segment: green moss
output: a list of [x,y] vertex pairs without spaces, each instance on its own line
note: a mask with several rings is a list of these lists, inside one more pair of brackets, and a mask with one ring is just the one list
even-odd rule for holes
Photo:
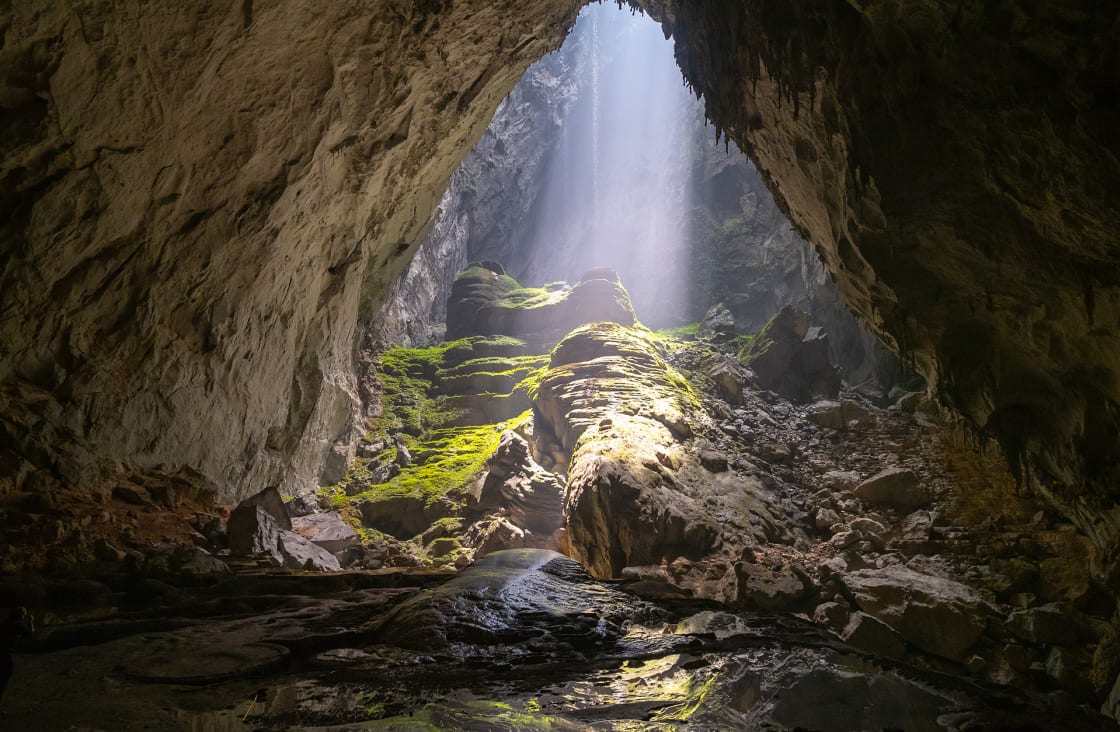
[[757,336],[754,333],[749,335],[740,335],[735,337],[732,342],[732,345],[735,349],[737,358],[742,361],[746,361],[753,348]]
[[672,328],[662,329],[655,332],[655,336],[666,339],[685,339],[683,340],[693,339],[698,335],[700,327],[700,323],[696,322],[685,325]]
[[[415,442],[416,452],[433,451],[433,456],[419,465],[413,464],[403,468],[400,474],[386,483],[373,485],[366,479],[367,488],[351,497],[337,498],[337,493],[328,496],[332,503],[337,500],[347,504],[399,496],[423,497],[429,503],[440,498],[449,497],[455,500],[473,487],[475,479],[485,468],[486,461],[497,447],[503,430],[497,425],[484,425],[477,427],[448,428],[435,430]],[[352,470],[342,484],[363,485],[359,475]]]

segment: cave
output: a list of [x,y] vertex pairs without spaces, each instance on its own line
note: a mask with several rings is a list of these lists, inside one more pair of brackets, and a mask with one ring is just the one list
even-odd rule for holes
[[[0,583],[6,684],[0,702],[2,729],[1114,729],[1120,717],[1120,170],[1120,11],[1098,2],[663,0],[473,3],[427,0],[65,5],[34,0],[0,6]],[[661,50],[620,75],[627,33]],[[620,110],[638,113],[588,149],[586,138]],[[655,95],[646,84],[663,72],[675,79]]]

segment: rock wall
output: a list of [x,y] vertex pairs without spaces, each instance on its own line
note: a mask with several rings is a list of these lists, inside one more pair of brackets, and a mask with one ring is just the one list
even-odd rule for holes
[[1030,484],[1042,489],[1101,546],[1114,545],[1120,532],[1117,456],[1120,438],[1120,252],[1115,241],[1120,215],[1114,205],[1120,173],[1117,139],[1118,52],[1111,40],[1120,24],[1117,9],[1086,2],[998,4],[928,0],[900,5],[884,2],[671,2],[643,1],[674,35],[681,69],[704,95],[710,116],[753,158],[794,224],[813,242],[849,306],[938,390],[944,400],[980,429],[997,436]]
[[529,64],[557,46],[574,19],[577,3],[554,3],[512,12],[498,6],[442,2],[196,2],[182,8],[22,2],[0,9],[3,130],[0,295],[0,378],[9,417],[6,487],[20,488],[29,463],[91,481],[96,457],[196,466],[230,498],[279,482],[289,490],[313,483],[327,449],[356,426],[355,346],[358,323],[373,313],[421,237],[449,175],[484,129],[495,108]]
[[[356,324],[370,318],[424,230],[449,176],[528,64],[559,45],[579,3],[313,2],[200,2],[188,6],[57,4],[29,0],[0,9],[3,128],[0,294],[0,379],[5,399],[6,490],[34,463],[79,479],[75,454],[195,466],[233,496],[270,482],[311,483],[326,450],[354,424]],[[797,228],[814,243],[850,307],[924,374],[971,423],[998,436],[1008,451],[1099,546],[1111,543],[1120,527],[1116,457],[1120,433],[1120,252],[1116,246],[1118,159],[1117,9],[1083,0],[1049,3],[918,0],[911,3],[640,0],[674,35],[684,76],[704,94],[711,118],[751,155]]]

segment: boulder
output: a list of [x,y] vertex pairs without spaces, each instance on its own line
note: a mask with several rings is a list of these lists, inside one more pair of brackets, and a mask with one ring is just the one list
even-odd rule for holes
[[821,400],[811,405],[806,411],[806,418],[811,422],[821,427],[836,430],[845,429],[846,423],[843,417],[841,402],[830,400]]
[[292,569],[299,569],[313,571],[339,571],[341,566],[337,558],[325,549],[290,531],[281,531],[277,538],[276,553],[282,566]]
[[1048,645],[1072,645],[1078,642],[1079,632],[1077,623],[1071,621],[1069,612],[1056,602],[1037,607],[1013,611],[1006,620],[1006,626],[1010,632],[1018,638],[1029,643]]
[[816,607],[813,614],[812,619],[814,623],[827,627],[839,633],[846,627],[851,614],[849,608],[844,604],[831,601],[820,604]]
[[700,336],[707,338],[719,338],[724,339],[733,337],[735,333],[735,319],[730,310],[722,303],[718,303],[707,310],[701,322],[698,331]]
[[901,658],[905,653],[906,647],[904,641],[895,630],[885,623],[867,613],[859,611],[852,613],[840,636],[843,641],[860,650],[877,655],[892,658]]
[[542,288],[523,288],[501,270],[500,264],[470,264],[456,279],[448,303],[448,323],[447,338],[451,340],[470,335],[503,335],[517,337],[539,344],[555,343],[579,325],[607,321],[632,326],[636,321],[629,295],[622,285],[616,272],[608,268],[598,268],[588,271],[574,287]]
[[320,509],[318,498],[314,493],[305,493],[293,497],[285,506],[288,514],[293,520],[293,526],[297,517],[302,517],[319,511]]
[[828,335],[821,329],[810,325],[809,316],[802,311],[786,306],[761,330],[743,356],[757,376],[761,385],[797,403],[807,403],[816,398],[832,399],[838,395],[841,384],[840,375],[828,359]]
[[269,512],[261,505],[243,506],[238,507],[232,514],[227,525],[227,536],[231,553],[236,556],[255,556],[263,554],[274,557],[279,539],[279,532],[283,530]]
[[980,637],[986,626],[989,610],[982,598],[970,588],[954,581],[916,572],[902,565],[894,565],[881,568],[855,571],[842,575],[841,581],[847,592],[861,610],[889,625],[907,641],[927,652],[954,661],[962,661],[965,653]]
[[161,543],[152,547],[144,557],[141,572],[144,577],[157,577],[171,575],[184,575],[199,577],[228,574],[232,571],[226,563],[199,547]]
[[360,537],[342,518],[337,512],[330,512],[315,513],[293,519],[293,531],[304,538],[332,553],[336,553],[360,543]]
[[739,405],[743,404],[744,390],[744,379],[740,374],[733,360],[725,356],[719,356],[708,370],[708,376],[717,387],[720,395],[730,404]]
[[[252,507],[259,507],[269,515],[281,529],[290,530],[292,525],[291,520],[282,497],[275,486],[271,486],[244,500],[234,509],[229,521],[231,525],[240,520],[251,521]],[[243,518],[236,518],[241,511]]]
[[[586,431],[573,458],[566,498],[565,515],[573,554],[593,575],[601,578],[616,577],[625,566],[657,564],[680,557],[697,560],[711,550],[719,533],[716,521],[698,501],[680,491],[672,469],[661,461],[672,462],[666,450],[675,440],[666,426],[648,418],[615,414],[607,426],[596,425]],[[713,475],[697,464],[689,463],[698,482],[702,475]]]
[[340,569],[339,561],[327,551],[295,533],[281,528],[270,513],[261,504],[237,509],[231,517],[228,528],[228,534],[231,552],[237,556],[264,556],[278,565],[296,569],[307,569],[323,571],[336,571]]
[[479,310],[483,307],[499,300],[510,292],[519,288],[518,282],[507,275],[502,265],[494,262],[471,263],[458,275],[454,281],[447,305],[446,329],[446,340],[451,341],[477,333],[475,319]]
[[745,609],[766,612],[772,612],[795,609],[803,605],[812,596],[812,588],[803,577],[787,565],[776,569],[748,562],[739,562],[735,567],[738,583],[738,601]]
[[855,496],[870,503],[889,507],[904,511],[912,511],[929,505],[931,498],[929,490],[922,484],[914,473],[907,469],[894,467],[886,469],[859,484],[852,492]]
[[186,550],[179,559],[177,569],[181,573],[193,576],[212,576],[232,573],[229,565],[220,559],[200,548],[195,547]]
[[487,462],[488,472],[480,495],[478,508],[479,512],[504,511],[514,526],[547,537],[563,526],[563,482],[559,477],[540,466],[530,457],[528,443],[515,432],[507,431],[502,436],[498,447]]
[[853,400],[845,399],[840,401],[830,400],[821,400],[809,406],[806,411],[806,418],[813,423],[825,428],[836,430],[844,430],[852,420],[861,419],[867,415],[866,410],[859,404]]

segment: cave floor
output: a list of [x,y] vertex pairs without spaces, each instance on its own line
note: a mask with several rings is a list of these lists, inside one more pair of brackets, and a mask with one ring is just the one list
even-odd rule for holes
[[730,612],[696,601],[646,600],[625,592],[620,584],[594,581],[574,561],[545,550],[514,550],[490,555],[459,575],[353,572],[334,575],[249,571],[226,583],[225,598],[217,601],[212,590],[184,591],[197,597],[170,612],[160,607],[122,611],[108,619],[61,625],[37,638],[31,652],[17,657],[16,672],[3,701],[4,730],[390,730],[907,729],[1105,729],[1102,717],[1053,705],[1048,698],[918,668],[853,649],[798,616]]

